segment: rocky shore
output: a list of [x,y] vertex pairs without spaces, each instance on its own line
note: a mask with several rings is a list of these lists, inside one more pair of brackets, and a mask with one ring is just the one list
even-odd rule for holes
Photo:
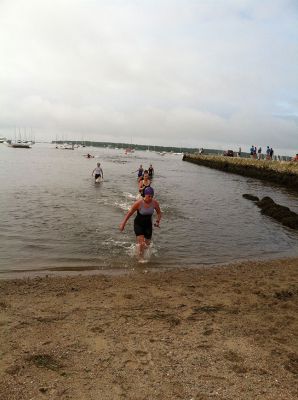
[[232,157],[214,156],[202,155],[184,154],[183,160],[204,166],[228,172],[250,177],[264,180],[272,182],[288,187],[297,191],[298,192],[298,162],[285,162],[262,160],[258,160],[243,158]]
[[179,269],[163,272],[151,272],[143,268],[121,277],[98,276],[54,277],[0,281],[0,398],[4,400],[54,399],[107,400],[127,399],[134,400],[216,399],[235,400],[293,400],[298,398],[298,258],[292,259],[258,262],[250,262],[234,265],[200,267],[191,270]]
[[250,194],[243,194],[243,197],[256,203],[257,206],[261,209],[261,213],[271,217],[277,221],[288,227],[293,229],[298,230],[298,214],[292,211],[287,207],[278,204],[274,202],[271,198],[267,196],[260,200],[258,197]]

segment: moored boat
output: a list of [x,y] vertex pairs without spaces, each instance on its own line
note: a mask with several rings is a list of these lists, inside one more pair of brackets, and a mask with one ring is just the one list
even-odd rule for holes
[[17,141],[18,142],[14,142],[10,144],[10,147],[17,148],[31,148],[31,142],[27,142]]

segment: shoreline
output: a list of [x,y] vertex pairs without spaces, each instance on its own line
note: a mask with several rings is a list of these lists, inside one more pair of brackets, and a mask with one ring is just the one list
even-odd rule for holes
[[208,267],[150,272],[143,269],[121,276],[96,275],[0,280],[0,353],[0,391],[4,399],[112,399],[166,399],[258,399],[293,400],[297,398],[298,358],[298,257],[267,261],[253,261]]
[[185,161],[211,168],[248,177],[272,182],[289,188],[294,191],[298,192],[298,162],[284,162],[265,160],[258,160],[245,158],[201,155],[183,154],[183,161]]
[[141,271],[145,271],[149,273],[156,273],[185,271],[198,270],[202,268],[209,268],[232,267],[243,264],[268,262],[272,262],[280,260],[287,260],[296,259],[298,255],[296,251],[285,254],[283,253],[277,253],[269,256],[268,254],[262,256],[241,258],[236,260],[228,260],[220,262],[198,263],[188,264],[182,267],[175,264],[164,265],[149,261],[146,263],[138,263],[136,259],[132,259],[133,263],[131,267],[104,268],[100,268],[94,264],[81,266],[74,266],[72,262],[65,262],[61,263],[55,267],[44,267],[40,269],[35,268],[25,269],[8,269],[0,271],[0,283],[8,281],[17,280],[57,278],[61,278],[74,277],[74,278],[98,276],[107,277],[120,277],[137,273]]

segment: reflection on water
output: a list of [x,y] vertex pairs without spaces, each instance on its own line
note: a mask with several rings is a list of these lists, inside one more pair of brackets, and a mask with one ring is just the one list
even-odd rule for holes
[[[128,222],[124,233],[120,233],[118,228],[124,214],[132,204],[137,194],[137,183],[135,171],[141,162],[146,168],[152,162],[156,172],[152,185],[163,212],[161,228],[154,230],[152,250],[148,267],[157,268],[228,262],[251,258],[297,255],[297,233],[262,215],[254,203],[242,198],[242,193],[250,193],[262,197],[266,195],[298,212],[297,198],[295,194],[283,188],[260,181],[214,170],[184,162],[176,155],[161,156],[153,152],[137,152],[126,156],[122,150],[96,148],[87,150],[96,155],[96,159],[85,159],[86,148],[69,151],[57,150],[49,145],[37,145],[30,150],[8,148],[0,145],[0,182],[1,186],[0,201],[0,243],[1,248],[0,271],[13,271],[42,269],[47,270],[113,270],[136,268],[136,262],[131,250],[134,245],[133,218]],[[90,174],[98,161],[102,163],[106,181],[96,185]]]

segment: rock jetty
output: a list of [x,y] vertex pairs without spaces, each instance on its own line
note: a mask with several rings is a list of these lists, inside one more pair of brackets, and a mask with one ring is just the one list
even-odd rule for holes
[[182,160],[204,166],[249,177],[260,179],[272,182],[291,188],[298,192],[298,162],[284,162],[264,160],[255,160],[245,158],[233,157],[215,156],[192,154],[185,153]]
[[256,196],[248,194],[243,194],[243,198],[254,201],[257,206],[261,209],[261,213],[265,215],[269,216],[286,226],[293,229],[298,230],[298,214],[290,210],[288,207],[280,205],[274,202],[273,199],[267,196],[261,200]]

